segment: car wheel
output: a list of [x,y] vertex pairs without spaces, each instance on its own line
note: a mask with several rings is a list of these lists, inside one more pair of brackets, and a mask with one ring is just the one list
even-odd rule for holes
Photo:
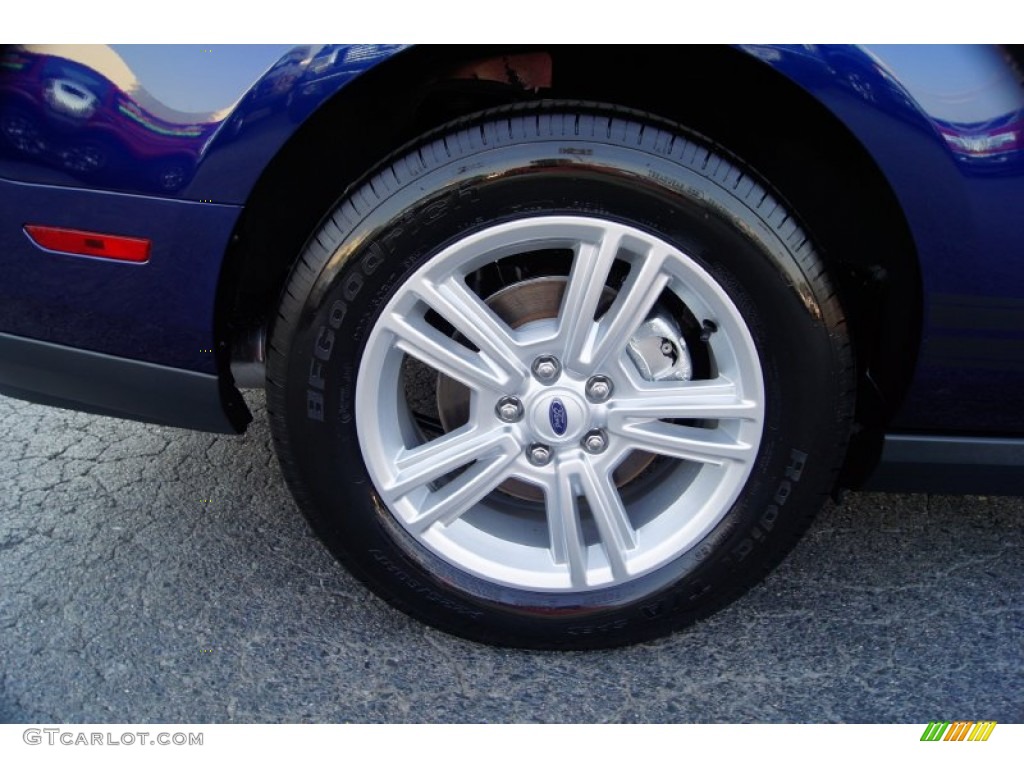
[[186,160],[166,160],[158,162],[152,176],[156,187],[159,192],[175,192],[182,188],[190,178],[190,171]]
[[611,646],[661,636],[720,607],[755,582],[789,549],[830,492],[847,443],[853,401],[853,366],[842,311],[820,260],[792,211],[748,168],[712,143],[653,117],[595,106],[537,105],[479,116],[426,137],[387,161],[345,196],[314,235],[291,273],[271,335],[267,387],[273,434],[285,476],[315,531],[357,576],[391,604],[441,629],[484,642],[538,648]]
[[47,142],[37,124],[35,120],[19,110],[11,110],[0,115],[0,131],[11,145],[22,153],[32,156],[40,155],[47,150]]
[[69,145],[60,151],[60,157],[63,168],[71,172],[85,175],[97,173],[106,167],[110,158],[110,151],[101,144],[93,141],[87,141],[79,144]]

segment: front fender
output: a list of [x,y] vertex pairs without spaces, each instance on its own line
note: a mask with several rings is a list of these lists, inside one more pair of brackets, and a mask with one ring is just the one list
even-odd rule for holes
[[[0,62],[0,177],[17,181],[135,193],[206,202],[243,203],[267,163],[315,109],[357,77],[403,48],[398,45],[237,45],[215,46],[173,45],[26,45],[2,47]],[[95,156],[97,148],[113,147],[87,168],[79,159],[86,147]]]

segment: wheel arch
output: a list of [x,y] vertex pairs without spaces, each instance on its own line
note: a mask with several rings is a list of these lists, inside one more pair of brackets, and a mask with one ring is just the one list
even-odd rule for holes
[[716,46],[623,49],[614,56],[584,47],[475,47],[414,47],[392,56],[325,101],[286,143],[263,172],[246,203],[227,254],[217,300],[218,340],[228,345],[268,322],[291,266],[324,212],[371,168],[408,141],[447,122],[491,107],[540,98],[606,102],[655,114],[705,134],[758,169],[801,216],[830,271],[849,319],[859,367],[858,432],[852,442],[841,484],[857,486],[877,462],[885,426],[898,407],[910,383],[920,339],[922,314],[921,280],[913,237],[895,193],[864,145],[817,97],[747,49]]

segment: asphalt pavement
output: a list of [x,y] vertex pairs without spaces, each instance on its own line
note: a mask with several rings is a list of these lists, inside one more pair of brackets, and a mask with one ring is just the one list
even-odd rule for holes
[[583,653],[517,651],[480,646],[424,627],[385,605],[352,579],[314,538],[287,492],[272,451],[261,393],[250,395],[256,422],[242,437],[217,436],[85,415],[0,398],[0,722],[925,722],[936,720],[1024,721],[1024,502],[1021,498],[851,494],[842,506],[828,506],[795,551],[767,580],[731,606],[695,627],[663,640],[619,650]]

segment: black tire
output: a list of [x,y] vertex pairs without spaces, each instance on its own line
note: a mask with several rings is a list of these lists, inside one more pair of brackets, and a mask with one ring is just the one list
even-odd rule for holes
[[[447,632],[493,644],[541,648],[584,648],[620,645],[664,635],[719,608],[756,582],[790,549],[829,494],[845,452],[853,404],[853,363],[842,311],[820,259],[795,217],[750,169],[711,142],[653,117],[597,105],[539,104],[488,113],[448,127],[399,152],[345,196],[311,239],[292,271],[271,334],[268,364],[268,403],[277,452],[290,487],[317,534],[349,569],[390,604]],[[474,329],[436,321],[411,292],[422,268],[472,270],[473,289],[508,325],[524,349],[557,325],[551,309],[515,323],[496,309],[503,288],[542,307],[554,280],[560,301],[575,285],[559,238],[494,250],[494,265],[478,265],[467,253],[533,232],[574,232],[577,221],[620,236],[597,308],[578,325],[608,337],[640,284],[642,268],[667,246],[665,286],[653,308],[635,311],[679,332],[660,336],[667,362],[616,349],[601,364],[630,392],[677,393],[728,371],[761,368],[757,377],[738,372],[731,398],[755,415],[681,419],[669,400],[655,422],[627,416],[641,399],[623,400],[626,416],[615,418],[616,394],[603,406],[586,401],[583,363],[562,371],[550,391],[535,377],[518,378],[526,417],[507,409],[504,424],[485,395],[452,395],[444,376],[427,369],[425,398],[415,384],[393,383],[388,372],[414,379],[424,368],[404,361],[384,327],[395,318],[434,328],[457,355],[481,350]],[[463,513],[455,511],[461,488],[484,482],[487,457],[407,491],[387,478],[391,459],[423,443],[422,456],[443,458],[433,433],[460,430],[505,436],[527,452],[540,435],[553,440],[554,462],[533,471],[518,452],[495,449],[495,464],[508,461],[500,486]],[[649,432],[736,443],[739,458],[686,460],[641,451],[624,435],[627,423]],[[605,470],[575,442],[561,444],[565,429],[598,428],[606,451],[631,449],[631,472]],[[569,488],[549,517],[543,502],[557,491],[526,491],[506,475],[513,470],[549,489]],[[694,535],[675,495],[699,501],[692,516],[704,526]],[[513,565],[521,552],[532,556],[540,550],[521,580]],[[453,515],[419,532],[418,515]],[[653,367],[664,362],[674,379],[658,382]],[[634,539],[615,538],[614,525],[633,526]],[[418,411],[441,399],[438,417]],[[388,407],[356,410],[356,399]],[[640,349],[640,332],[633,328],[628,342]],[[567,341],[566,359],[582,360]]]

